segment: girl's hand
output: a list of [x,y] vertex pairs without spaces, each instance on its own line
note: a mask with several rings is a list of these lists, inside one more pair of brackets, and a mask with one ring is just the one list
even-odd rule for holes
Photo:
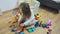
[[18,21],[18,26],[20,26],[20,23]]
[[23,23],[19,25],[23,27],[25,25]]

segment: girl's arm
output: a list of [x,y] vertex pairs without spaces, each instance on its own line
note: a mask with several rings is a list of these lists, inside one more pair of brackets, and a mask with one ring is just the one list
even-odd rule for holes
[[21,15],[18,20],[18,23],[20,23],[20,21],[21,21],[23,17]]

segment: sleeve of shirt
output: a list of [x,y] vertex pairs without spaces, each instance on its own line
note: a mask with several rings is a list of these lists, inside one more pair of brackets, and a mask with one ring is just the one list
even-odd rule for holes
[[26,26],[31,24],[29,23],[35,18],[32,18],[24,22],[25,27]]
[[35,23],[39,20],[34,19],[33,18],[32,23],[29,24],[37,24]]

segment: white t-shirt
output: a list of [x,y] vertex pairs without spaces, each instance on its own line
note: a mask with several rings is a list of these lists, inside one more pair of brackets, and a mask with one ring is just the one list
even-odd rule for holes
[[[35,18],[33,10],[31,10],[31,17],[23,23],[25,24],[23,25],[27,26],[37,22],[37,20]],[[23,19],[22,15],[21,15],[18,20],[18,22],[21,21],[22,17]]]

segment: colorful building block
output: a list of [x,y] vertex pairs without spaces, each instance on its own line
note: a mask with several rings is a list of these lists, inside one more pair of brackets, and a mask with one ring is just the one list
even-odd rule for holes
[[47,30],[50,32],[53,30],[49,29]]
[[49,18],[46,22],[47,27],[48,26],[51,26],[51,20]]
[[39,26],[39,22],[36,22],[35,27],[38,27]]
[[14,31],[17,31],[17,28],[15,26]]
[[42,27],[45,28],[46,26],[46,24],[42,24]]
[[27,30],[33,27],[31,26],[26,27]]
[[24,34],[24,32],[20,32],[19,34]]
[[8,20],[8,23],[11,23],[11,20]]
[[46,28],[49,29],[49,26],[46,25]]
[[39,17],[35,15],[35,19],[38,20],[39,20]]
[[31,28],[33,31],[37,29],[34,27]]
[[12,20],[12,24],[16,23],[16,20]]
[[30,33],[34,31],[32,29],[28,29],[29,34]]
[[9,27],[12,27],[12,23],[10,23]]
[[14,32],[14,28],[13,27],[11,31]]

